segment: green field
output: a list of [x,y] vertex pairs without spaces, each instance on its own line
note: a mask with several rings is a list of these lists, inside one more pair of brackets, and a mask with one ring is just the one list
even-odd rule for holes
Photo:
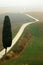
[[27,29],[25,29],[23,34],[15,46],[14,46],[12,50],[16,49],[14,47],[16,47],[16,45],[18,45],[21,39],[21,38],[26,37],[28,36],[25,35],[27,35],[26,31],[29,30],[31,34],[31,38],[30,39],[28,38],[28,44],[24,50],[20,55],[19,57],[15,59],[16,58],[10,59],[12,60],[5,62],[7,63],[1,64],[4,65],[43,65],[43,23],[39,22],[40,23],[35,23],[30,25],[25,28]]

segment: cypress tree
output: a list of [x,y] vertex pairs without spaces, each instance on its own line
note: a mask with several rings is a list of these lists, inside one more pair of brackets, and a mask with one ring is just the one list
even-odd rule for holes
[[3,46],[5,49],[5,55],[7,51],[7,47],[10,47],[12,43],[12,36],[11,25],[9,16],[5,16],[3,25],[2,38]]

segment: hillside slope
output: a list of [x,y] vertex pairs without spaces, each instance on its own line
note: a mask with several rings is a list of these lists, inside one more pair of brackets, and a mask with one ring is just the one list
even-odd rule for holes
[[[39,22],[41,23],[35,23],[28,26],[25,30],[26,30],[26,29],[30,31],[31,35],[32,36],[30,40],[28,40],[28,45],[27,46],[18,58],[14,59],[14,57],[12,60],[8,61],[2,65],[43,65],[43,23]],[[24,34],[24,33],[23,32],[23,34]],[[26,33],[25,34],[26,36]]]

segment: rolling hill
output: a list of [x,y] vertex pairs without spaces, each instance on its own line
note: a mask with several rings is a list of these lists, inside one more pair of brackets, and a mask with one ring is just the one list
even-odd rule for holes
[[[7,62],[1,65],[9,65],[10,64],[11,65],[12,64],[12,65],[43,65],[43,23],[41,22],[40,23],[34,23],[34,24],[29,25],[28,27],[26,27],[26,29],[24,30],[25,34],[23,33],[23,35],[21,37],[20,40],[17,43],[16,45],[17,45],[17,47],[15,46],[13,47],[12,51],[14,51],[15,48],[17,50],[20,43],[22,42],[23,43],[21,39],[23,39],[24,36],[26,38],[28,39],[27,46],[25,47],[24,51],[19,55],[20,56],[15,59],[15,57],[13,57],[13,59],[10,60],[11,60],[6,62]],[[27,33],[29,33],[30,32],[31,35],[31,38],[29,39]],[[26,32],[27,31],[27,32]],[[26,36],[27,35],[27,36]],[[20,41],[21,41],[21,42]],[[17,48],[17,49],[16,48]]]

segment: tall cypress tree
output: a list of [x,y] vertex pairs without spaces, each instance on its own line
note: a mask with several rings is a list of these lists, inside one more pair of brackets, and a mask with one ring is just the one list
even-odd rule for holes
[[5,55],[7,51],[7,47],[10,47],[12,42],[12,36],[11,25],[9,16],[5,16],[4,22],[3,25],[2,38],[3,46],[5,49]]

